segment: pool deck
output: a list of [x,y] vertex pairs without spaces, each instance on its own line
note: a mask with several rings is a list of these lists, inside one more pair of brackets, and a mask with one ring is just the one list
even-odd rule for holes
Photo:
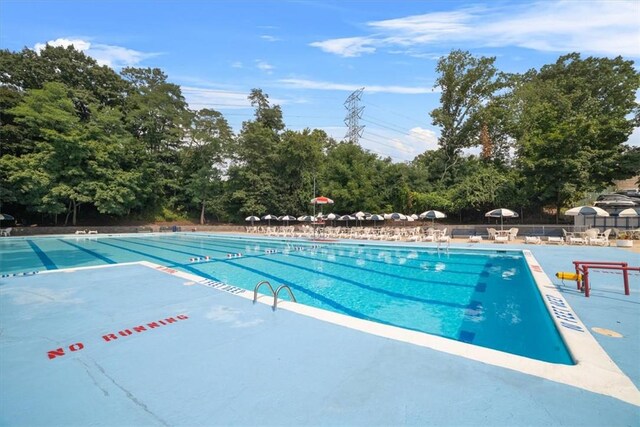
[[[640,425],[640,407],[618,399],[535,376],[321,321],[289,310],[286,303],[274,313],[268,304],[253,304],[230,288],[226,291],[183,278],[167,270],[132,264],[0,279],[0,425],[484,425]],[[599,327],[621,333],[621,339],[593,333],[593,336],[636,387],[640,386],[640,276],[631,275],[631,296],[624,296],[621,274],[593,273],[590,299],[575,289],[575,282],[556,280],[555,271],[572,271],[572,260],[640,262],[638,252],[613,248],[512,244],[507,249],[529,249],[587,328]],[[497,249],[497,244],[455,242],[451,246]]]

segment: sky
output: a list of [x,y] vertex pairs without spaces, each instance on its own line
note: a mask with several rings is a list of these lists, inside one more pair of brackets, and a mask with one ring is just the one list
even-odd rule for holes
[[[437,148],[439,129],[431,124],[429,112],[439,105],[440,90],[435,86],[437,60],[454,49],[467,50],[477,56],[495,56],[497,69],[507,72],[522,72],[555,62],[560,55],[576,51],[584,56],[613,57],[621,55],[627,59],[640,61],[640,1],[463,1],[309,1],[305,0],[277,1],[177,1],[58,1],[0,0],[0,48],[15,51],[25,48],[40,50],[45,44],[73,46],[118,71],[125,66],[162,68],[172,82],[180,85],[191,109],[209,108],[221,111],[237,133],[254,112],[246,97],[253,88],[261,88],[274,104],[280,105],[288,129],[320,128],[339,141],[345,137],[346,100],[353,91],[364,88],[357,106],[362,108],[359,125],[364,126],[360,143],[364,148],[398,162],[412,160],[417,154]],[[640,147],[640,132],[637,128],[628,143]]]

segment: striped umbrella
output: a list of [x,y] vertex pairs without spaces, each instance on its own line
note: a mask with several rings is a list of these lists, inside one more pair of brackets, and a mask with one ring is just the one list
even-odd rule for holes
[[519,216],[517,213],[511,210],[503,208],[499,208],[490,211],[485,214],[485,217],[500,218],[501,222],[501,230],[503,230],[503,218],[515,218]]

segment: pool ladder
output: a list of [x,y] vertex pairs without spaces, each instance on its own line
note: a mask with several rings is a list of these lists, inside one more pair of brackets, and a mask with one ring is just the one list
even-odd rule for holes
[[256,284],[254,289],[254,293],[253,302],[255,304],[257,300],[258,295],[258,291],[261,286],[266,284],[272,293],[274,298],[272,308],[275,311],[277,308],[278,298],[279,292],[286,288],[293,302],[297,302],[295,297],[291,289],[288,285],[280,285],[275,292],[269,281],[264,280]]

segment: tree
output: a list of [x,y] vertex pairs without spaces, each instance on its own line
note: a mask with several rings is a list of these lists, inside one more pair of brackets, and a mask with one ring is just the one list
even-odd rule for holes
[[495,57],[474,57],[467,51],[453,50],[449,55],[440,59],[436,69],[439,74],[436,84],[441,90],[441,106],[431,111],[432,124],[441,127],[441,134],[438,143],[442,150],[445,157],[444,169],[440,181],[444,181],[451,166],[455,165],[459,159],[462,149],[470,147],[477,144],[480,131],[482,109],[495,93],[503,84],[494,65]]
[[200,215],[200,224],[205,224],[205,216],[207,208],[213,208],[220,213],[221,205],[213,206],[214,196],[221,193],[222,187],[221,176],[223,172],[224,162],[233,139],[233,132],[225,118],[217,110],[203,109],[193,114],[192,123],[187,136],[188,145],[182,152],[182,168],[185,175],[185,189],[190,203],[199,205]]
[[556,207],[556,216],[563,206],[582,197],[585,192],[602,190],[612,183],[612,179],[621,178],[624,145],[634,128],[640,125],[635,95],[640,87],[640,74],[634,69],[632,61],[626,61],[619,57],[614,59],[592,57],[582,60],[578,53],[561,56],[556,63],[544,66],[539,72],[531,71],[523,75],[513,94],[516,100],[513,104],[519,106],[515,131],[518,153],[518,164],[527,178],[527,184],[538,197],[541,204],[550,204]]
[[179,151],[182,147],[185,133],[189,126],[190,114],[179,86],[168,82],[167,77],[159,68],[141,68],[123,68],[121,75],[131,85],[125,108],[125,118],[128,131],[144,146],[144,156],[140,160],[140,167],[147,185],[144,194],[148,205],[173,204],[181,193],[179,184],[180,180]]

